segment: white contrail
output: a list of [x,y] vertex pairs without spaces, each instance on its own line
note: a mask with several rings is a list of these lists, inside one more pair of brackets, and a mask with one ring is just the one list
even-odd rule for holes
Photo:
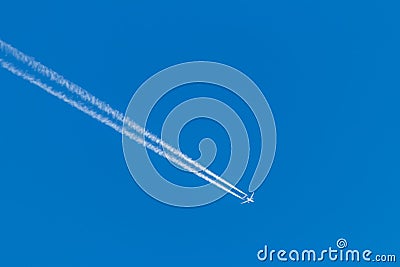
[[84,89],[72,82],[66,79],[61,75],[37,61],[33,58],[27,55],[0,39],[0,49],[12,55],[13,57],[29,66],[35,71],[64,87],[84,100],[87,101],[112,117],[117,120],[124,123],[140,134],[143,135],[164,148],[179,158],[196,167],[195,172],[202,171],[211,176],[215,179],[241,194],[243,199],[248,195],[221,177],[206,168],[199,163],[183,153],[179,150],[173,147],[145,129],[127,117],[119,111],[114,109],[106,103],[102,101]]
[[66,79],[61,75],[37,61],[33,58],[27,55],[0,39],[0,49],[11,55],[18,60],[26,64],[35,71],[43,75],[53,81],[66,88],[71,92],[74,93],[86,101],[97,107],[104,112],[110,115],[115,119],[121,122],[125,122],[127,125],[140,134],[143,135],[164,148],[173,154],[192,165],[201,171],[203,171],[217,180],[222,183],[242,194],[243,198],[247,195],[243,192],[227,181],[206,168],[199,163],[183,153],[179,150],[173,147],[145,129],[127,117],[119,111],[114,109],[106,103],[102,101],[84,89],[72,82]]
[[132,140],[149,149],[161,156],[171,161],[181,167],[193,173],[199,177],[207,181],[238,198],[242,199],[242,197],[237,194],[230,189],[220,184],[214,180],[201,173],[200,173],[190,166],[173,156],[166,153],[157,147],[145,141],[144,139],[137,135],[124,129],[111,120],[92,110],[86,106],[74,100],[69,98],[64,94],[55,90],[50,86],[44,83],[37,79],[33,76],[21,71],[11,64],[7,62],[0,58],[0,65],[5,69],[9,71],[15,75],[22,78],[35,85],[39,87],[48,93],[54,96],[67,103],[73,107],[83,112],[93,118],[110,127],[120,133],[125,135]]

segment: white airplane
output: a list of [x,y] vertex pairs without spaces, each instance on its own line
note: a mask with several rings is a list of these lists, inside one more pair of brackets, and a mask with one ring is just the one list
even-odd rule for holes
[[254,191],[249,198],[248,196],[247,199],[243,202],[240,204],[254,203],[254,198],[253,200],[254,193]]

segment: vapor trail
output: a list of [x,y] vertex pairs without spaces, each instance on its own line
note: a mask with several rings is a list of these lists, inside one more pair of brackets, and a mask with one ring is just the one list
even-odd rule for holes
[[81,99],[90,103],[120,122],[124,123],[138,133],[146,137],[155,143],[161,146],[180,159],[193,166],[192,170],[186,169],[188,171],[196,173],[197,172],[202,171],[227,186],[232,190],[236,191],[241,196],[238,198],[243,199],[248,195],[221,177],[209,170],[207,168],[183,153],[179,150],[173,147],[145,129],[127,117],[122,113],[96,97],[84,89],[72,82],[68,80],[61,75],[37,61],[34,58],[27,55],[0,39],[0,49],[13,56],[14,58],[32,68],[33,70],[55,82],[81,98]]
[[116,131],[126,136],[132,140],[145,147],[151,150],[161,156],[173,162],[183,168],[193,173],[199,177],[207,181],[238,198],[242,199],[242,197],[237,194],[230,189],[220,184],[214,180],[199,172],[190,166],[181,161],[175,157],[166,153],[157,147],[147,142],[142,138],[133,133],[126,130],[109,119],[94,111],[90,109],[84,105],[74,100],[69,98],[64,94],[55,90],[50,86],[42,82],[38,79],[31,75],[21,71],[11,64],[7,62],[0,58],[0,66],[9,71],[15,75],[39,87],[48,93],[54,96],[67,103],[73,107],[83,112],[93,118],[110,127]]

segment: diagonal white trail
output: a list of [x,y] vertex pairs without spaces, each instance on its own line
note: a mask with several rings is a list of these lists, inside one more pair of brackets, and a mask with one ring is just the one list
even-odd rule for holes
[[138,133],[144,136],[171,153],[181,160],[193,166],[192,170],[186,169],[188,171],[193,172],[197,172],[201,171],[209,175],[232,190],[233,190],[240,194],[242,200],[248,195],[224,179],[181,152],[181,151],[173,147],[145,129],[127,117],[122,113],[96,97],[84,89],[72,82],[68,80],[58,73],[15,48],[0,39],[0,49],[8,54],[12,55],[14,58],[28,66],[38,73],[48,78],[52,81],[57,83],[78,96],[83,100],[95,106],[102,111],[110,115],[114,119],[124,123]]
[[124,129],[120,126],[111,120],[96,112],[92,110],[86,106],[70,98],[61,92],[55,90],[50,86],[44,83],[37,79],[33,76],[22,71],[18,69],[10,63],[7,62],[0,58],[0,66],[9,71],[15,75],[39,87],[48,93],[54,96],[67,103],[73,107],[83,112],[93,118],[110,127],[116,131],[127,136],[127,137],[141,145],[151,150],[161,156],[173,162],[183,168],[193,173],[199,177],[213,184],[223,190],[229,193],[238,198],[242,199],[242,197],[237,194],[230,189],[221,184],[205,175],[197,171],[192,167],[188,165],[172,155],[166,153],[162,150],[150,143],[145,141],[144,139],[134,133]]

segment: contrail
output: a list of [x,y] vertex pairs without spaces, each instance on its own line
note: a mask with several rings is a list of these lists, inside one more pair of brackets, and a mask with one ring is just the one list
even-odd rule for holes
[[[18,76],[41,88],[50,94],[58,98],[74,107],[131,139],[181,167],[186,170],[209,182],[223,190],[243,200],[248,195],[221,177],[217,175],[178,150],[166,143],[162,140],[142,127],[123,115],[120,111],[114,109],[106,103],[100,100],[90,93],[34,59],[1,40],[0,41],[0,50],[12,55],[16,59],[30,67],[35,71],[62,86],[79,97],[83,100],[97,107],[97,108],[111,116],[110,119],[96,112],[80,102],[74,100],[61,92],[55,90],[50,86],[42,82],[33,76],[26,73],[0,58],[0,62],[1,66],[17,76]],[[169,154],[145,140],[145,139],[139,136],[142,135],[159,145],[174,155]],[[112,120],[113,119],[120,123],[124,123],[141,135],[133,133],[125,129]],[[204,172],[215,179],[212,179],[200,172]]]
[[120,122],[125,122],[130,127],[140,134],[143,135],[164,148],[176,156],[197,168],[195,171],[203,171],[225,185],[242,195],[241,199],[245,198],[248,195],[221,177],[209,170],[207,168],[183,153],[179,150],[173,147],[145,129],[127,117],[119,111],[114,109],[109,105],[74,83],[66,79],[61,75],[37,61],[34,58],[27,55],[0,39],[0,49],[11,55],[16,59],[32,68],[35,71],[64,87],[71,92],[79,96],[85,101],[87,101]]
[[242,199],[242,197],[237,194],[230,189],[220,184],[215,180],[211,179],[205,175],[199,172],[190,166],[181,161],[175,157],[166,153],[157,147],[147,142],[142,138],[133,133],[126,130],[121,127],[107,118],[90,109],[82,104],[76,101],[69,98],[64,94],[60,92],[56,91],[50,86],[42,82],[38,79],[33,76],[23,72],[16,68],[12,64],[7,62],[0,58],[0,65],[5,69],[9,71],[15,75],[22,78],[35,85],[39,87],[48,93],[54,96],[67,103],[73,107],[83,112],[93,118],[110,127],[116,131],[120,133],[125,135],[132,140],[149,149],[161,156],[169,160],[183,168],[193,173],[199,177],[213,184],[223,190],[229,193],[238,198]]

